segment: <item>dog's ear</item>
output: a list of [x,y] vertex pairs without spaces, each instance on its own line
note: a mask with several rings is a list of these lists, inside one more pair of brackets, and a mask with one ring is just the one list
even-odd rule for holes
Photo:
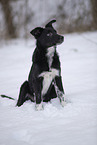
[[30,32],[36,39],[40,36],[44,29],[40,27],[38,27],[34,29]]
[[54,20],[50,21],[48,24],[47,23],[45,27],[52,27],[52,24],[56,22],[56,20]]

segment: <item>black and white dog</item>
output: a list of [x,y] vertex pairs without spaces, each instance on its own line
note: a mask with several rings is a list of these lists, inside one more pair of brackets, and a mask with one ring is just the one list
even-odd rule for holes
[[25,101],[30,99],[31,101],[36,103],[35,107],[37,111],[38,110],[42,110],[43,109],[43,105],[42,102],[47,102],[54,98],[58,97],[62,106],[66,105],[65,104],[64,90],[62,84],[61,71],[59,57],[56,51],[56,46],[64,41],[64,37],[60,35],[59,36],[54,28],[53,29],[52,23],[56,22],[56,20],[51,20],[45,27],[45,28],[38,27],[34,29],[30,32],[36,39],[36,48],[33,55],[33,63],[29,74],[28,81],[25,81],[22,85],[20,89],[20,92],[17,104],[18,107],[22,105]]

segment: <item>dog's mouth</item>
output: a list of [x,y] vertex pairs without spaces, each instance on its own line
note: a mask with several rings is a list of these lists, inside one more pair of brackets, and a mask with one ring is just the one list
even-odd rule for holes
[[57,44],[58,45],[62,43],[63,43],[64,39],[63,35],[62,37],[61,35]]
[[57,42],[54,43],[54,46],[59,45],[62,43],[63,43],[64,39],[64,37],[62,36],[60,36]]
[[54,39],[56,40],[52,42],[54,43],[50,42],[47,44],[47,48],[54,46],[56,47],[56,46],[61,44],[62,42],[63,44],[64,38],[63,36],[58,36],[57,39]]
[[62,36],[61,35],[59,42],[60,43],[62,43],[64,41],[64,37]]

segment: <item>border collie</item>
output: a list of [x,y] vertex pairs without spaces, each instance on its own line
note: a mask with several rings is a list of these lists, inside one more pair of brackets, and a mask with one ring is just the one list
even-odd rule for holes
[[58,97],[62,106],[64,107],[65,105],[65,98],[64,91],[62,83],[61,71],[60,62],[58,54],[56,50],[56,46],[64,41],[64,37],[56,33],[58,32],[53,28],[52,24],[56,22],[56,20],[51,20],[45,27],[45,28],[38,27],[32,30],[30,33],[35,37],[36,41],[36,46],[35,50],[33,54],[32,63],[33,61],[32,66],[29,75],[28,80],[24,82],[21,86],[19,96],[17,103],[17,105],[18,107],[22,105],[26,100],[30,100],[33,102],[35,102],[35,109],[37,110],[41,110],[43,109],[43,105],[42,102],[47,102],[54,98]]

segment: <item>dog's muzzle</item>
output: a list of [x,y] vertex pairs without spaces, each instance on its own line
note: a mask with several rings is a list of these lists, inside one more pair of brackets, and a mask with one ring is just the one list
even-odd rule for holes
[[59,41],[60,45],[64,40],[64,37],[62,36],[60,36]]

